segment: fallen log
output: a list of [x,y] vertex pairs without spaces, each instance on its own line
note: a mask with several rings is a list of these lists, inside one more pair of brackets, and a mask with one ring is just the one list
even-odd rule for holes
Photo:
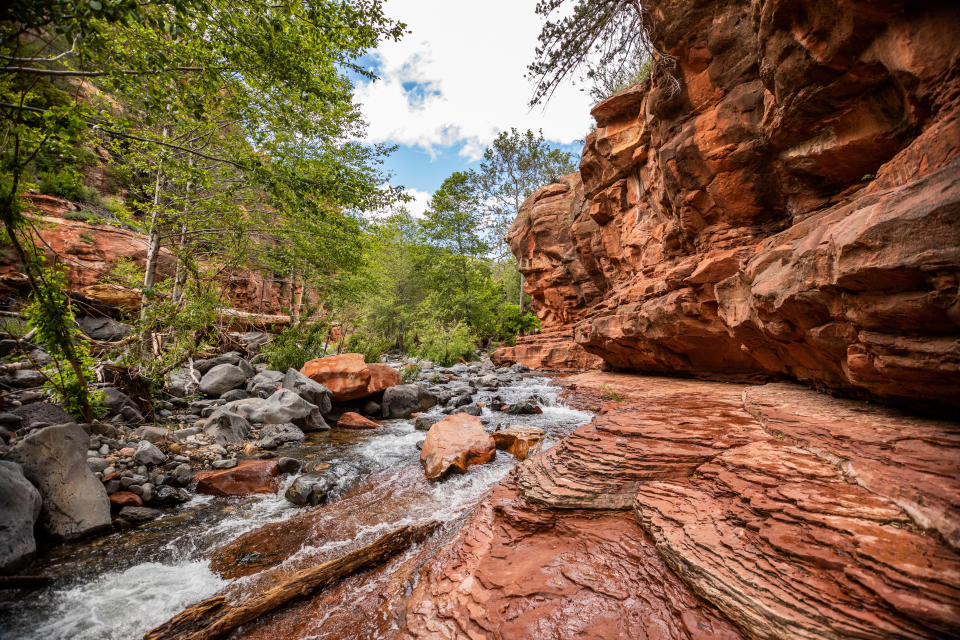
[[424,524],[404,526],[384,535],[372,543],[317,566],[301,570],[270,589],[236,605],[229,604],[223,595],[214,596],[191,606],[165,623],[144,634],[144,640],[208,640],[224,637],[241,625],[250,622],[296,598],[305,596],[364,569],[380,564],[415,543],[424,539],[440,525],[434,520]]

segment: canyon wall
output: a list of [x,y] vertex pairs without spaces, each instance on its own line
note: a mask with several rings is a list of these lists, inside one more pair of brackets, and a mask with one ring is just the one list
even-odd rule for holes
[[579,172],[541,189],[526,201],[508,236],[544,330],[494,354],[499,362],[519,361],[540,368],[605,368],[748,380],[792,378],[825,390],[936,409],[960,406],[960,71],[960,13],[953,2],[873,2],[842,0],[655,1],[645,3],[652,16],[658,49],[676,57],[680,91],[660,77],[616,94],[591,110],[598,128],[587,137]]

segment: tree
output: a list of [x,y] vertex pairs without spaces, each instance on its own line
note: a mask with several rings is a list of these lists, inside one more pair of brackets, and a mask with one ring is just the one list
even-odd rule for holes
[[[486,151],[478,171],[473,176],[473,182],[487,216],[487,228],[496,251],[494,256],[501,261],[510,258],[510,249],[506,242],[507,232],[519,213],[522,203],[537,189],[575,171],[576,167],[572,154],[552,147],[544,139],[542,131],[535,134],[529,129],[522,133],[513,127],[509,132],[501,132]],[[519,308],[523,310],[522,274],[516,269],[516,276],[520,279]]]
[[[573,74],[580,73],[582,79],[603,81],[607,77],[627,78],[631,69],[648,60],[652,62],[650,77],[666,82],[671,92],[679,91],[680,83],[675,74],[676,62],[674,57],[658,50],[653,44],[656,38],[653,21],[640,0],[539,0],[535,12],[544,19],[534,60],[528,67],[528,75],[535,83],[531,106],[548,100],[559,85]],[[572,8],[563,16],[563,10],[567,6]]]

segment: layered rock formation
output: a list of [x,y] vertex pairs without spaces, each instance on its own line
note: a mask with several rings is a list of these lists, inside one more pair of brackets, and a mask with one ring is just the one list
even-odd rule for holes
[[824,389],[941,409],[960,405],[960,158],[960,42],[952,35],[960,25],[957,9],[947,2],[899,3],[746,1],[698,2],[648,1],[658,47],[677,58],[678,93],[661,77],[618,94],[593,108],[598,129],[588,136],[579,172],[540,190],[525,203],[508,236],[545,331],[497,354],[497,358],[551,369],[587,365],[722,378],[765,379],[788,376]]

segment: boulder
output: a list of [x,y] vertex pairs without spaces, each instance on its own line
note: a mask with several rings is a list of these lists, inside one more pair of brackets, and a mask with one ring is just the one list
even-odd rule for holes
[[506,451],[519,460],[523,460],[540,449],[543,441],[544,431],[536,427],[525,425],[511,425],[503,429],[499,429],[492,434],[498,450]]
[[528,402],[521,402],[503,407],[501,410],[510,415],[531,415],[542,414],[542,409],[535,404]]
[[183,398],[195,394],[199,389],[199,382],[201,374],[195,370],[192,376],[188,367],[182,367],[169,372],[166,377],[166,388],[168,393],[174,397]]
[[172,438],[172,432],[168,429],[152,425],[147,425],[136,429],[135,433],[142,439],[155,444],[170,441]]
[[130,422],[143,422],[144,418],[138,407],[131,398],[115,387],[109,386],[101,389],[105,404],[110,413],[120,415],[126,420]]
[[305,475],[298,478],[294,481],[286,491],[284,495],[285,499],[294,504],[300,506],[316,506],[326,502],[328,492],[335,487],[335,483],[326,477],[310,476]]
[[250,422],[239,414],[224,410],[217,410],[210,418],[204,428],[204,433],[214,438],[216,444],[223,446],[229,444],[242,442],[250,433],[252,429]]
[[313,431],[330,429],[322,417],[319,408],[306,401],[292,391],[285,389],[280,389],[268,398],[264,400],[259,400],[250,413],[249,418],[252,422],[264,424],[277,424],[292,423],[306,431]]
[[429,480],[438,480],[452,472],[465,472],[469,466],[489,462],[495,458],[496,446],[493,437],[484,430],[480,420],[476,417],[463,414],[454,414],[439,421],[431,427],[424,441],[420,457],[421,463]]
[[249,382],[247,389],[252,395],[262,398],[267,398],[281,388],[281,385],[285,375],[282,372],[270,370],[265,370],[256,374]]
[[321,414],[328,414],[332,407],[332,392],[327,387],[304,375],[298,370],[292,368],[287,371],[282,380],[282,388],[292,391],[308,402],[318,407]]
[[108,283],[100,283],[87,286],[80,289],[80,293],[89,298],[113,307],[129,311],[133,311],[140,308],[141,300],[141,292],[137,289],[130,289],[119,285]]
[[83,332],[92,339],[104,341],[117,341],[122,339],[129,335],[132,329],[129,325],[117,322],[110,318],[98,318],[87,316],[79,319],[78,324]]
[[292,442],[299,442],[305,440],[305,435],[302,430],[292,423],[285,423],[281,424],[272,424],[266,425],[260,430],[261,438],[256,445],[263,449],[274,449],[285,443]]
[[119,509],[120,508],[130,506],[137,507],[144,506],[141,497],[130,491],[119,491],[114,493],[110,494],[109,499],[112,506]]
[[240,462],[235,468],[217,471],[200,471],[195,474],[197,492],[217,496],[243,496],[254,494],[274,493],[279,487],[277,479],[279,472],[276,460],[250,460]]
[[475,388],[497,388],[499,385],[499,380],[495,374],[487,374],[470,380],[471,386]]
[[416,430],[425,431],[430,431],[428,430],[441,419],[439,417],[431,416],[417,416],[414,421],[414,426]]
[[300,371],[303,375],[327,387],[332,393],[334,402],[345,402],[369,396],[401,383],[400,374],[389,366],[377,363],[367,364],[362,354],[349,353],[312,360],[306,363]]
[[347,412],[342,414],[337,423],[337,427],[349,429],[375,429],[383,426],[355,412]]
[[143,523],[158,518],[162,513],[160,510],[151,508],[136,506],[125,506],[118,512],[118,517],[134,525]]
[[201,379],[199,387],[200,391],[211,397],[219,397],[223,394],[231,390],[236,389],[242,386],[246,383],[247,375],[245,371],[239,366],[232,364],[220,364],[215,366],[205,373]]
[[19,465],[13,462],[0,460],[0,574],[8,574],[19,570],[33,558],[36,550],[34,535],[34,525],[40,513],[42,501],[39,491],[28,481]]
[[146,465],[155,465],[164,463],[166,460],[166,455],[152,443],[144,440],[139,443],[133,455],[133,459],[137,464]]
[[20,369],[14,371],[9,378],[12,385],[21,388],[27,388],[41,386],[46,380],[46,376],[40,371],[29,369]]
[[12,409],[10,413],[20,417],[22,427],[31,428],[38,424],[43,426],[64,424],[73,422],[74,418],[69,414],[58,406],[50,403],[42,402],[35,402]]
[[437,397],[421,384],[402,384],[385,389],[381,404],[383,418],[409,418],[411,413],[428,410],[437,404]]
[[87,464],[86,455],[89,437],[79,425],[71,423],[42,428],[27,435],[11,450],[11,454],[22,466],[24,475],[38,488],[42,499],[42,507],[39,523],[43,531],[52,538],[64,540],[73,539],[109,528],[111,523],[109,501],[103,485],[94,475]]
[[228,364],[240,366],[240,362],[242,359],[240,352],[231,351],[212,358],[201,359],[194,361],[194,367],[202,376],[215,367],[224,364]]

